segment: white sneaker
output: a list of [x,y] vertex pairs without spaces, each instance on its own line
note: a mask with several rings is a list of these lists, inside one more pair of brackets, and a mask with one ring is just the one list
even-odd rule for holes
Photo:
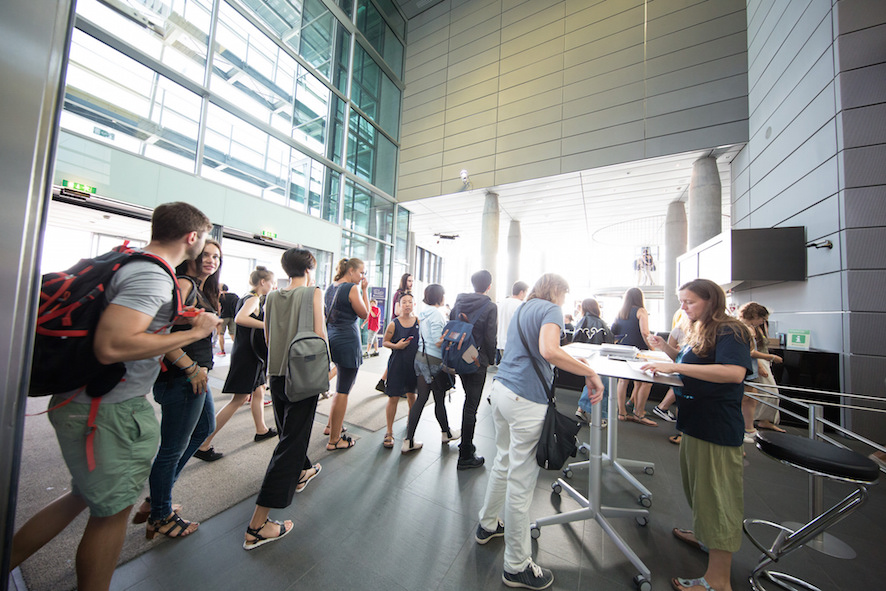
[[453,430],[451,428],[448,432],[444,431],[441,435],[442,443],[445,444],[455,440],[458,440],[461,436],[461,430]]
[[662,409],[657,406],[653,407],[653,413],[658,417],[665,421],[670,422],[676,422],[676,417],[669,409],[665,410]]
[[591,424],[591,414],[587,412],[580,408],[575,411],[575,415],[578,420],[586,424]]
[[413,440],[405,439],[403,445],[401,449],[401,454],[405,454],[409,452],[418,450],[423,447],[423,443],[418,441]]
[[744,434],[744,443],[754,444],[755,442],[755,436],[757,432],[756,430],[751,430],[753,431],[745,431]]

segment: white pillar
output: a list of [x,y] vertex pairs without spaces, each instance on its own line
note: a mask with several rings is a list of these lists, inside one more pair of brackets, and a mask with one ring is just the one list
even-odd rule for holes
[[[496,261],[497,262],[499,238],[499,222],[500,210],[498,198],[498,194],[491,192],[486,192],[484,208],[482,219],[481,244],[480,258],[481,262],[480,268],[488,270],[492,275],[492,287],[490,292],[494,300],[497,277]],[[470,274],[481,269],[469,269]]]
[[689,189],[689,217],[688,246],[690,250],[722,232],[722,199],[720,178],[716,160],[711,157],[698,159],[694,164]]
[[683,202],[676,201],[669,204],[665,225],[664,276],[664,311],[666,319],[670,319],[679,307],[676,291],[678,287],[677,280],[677,270],[676,261],[677,257],[685,253],[687,249],[687,220],[685,207]]

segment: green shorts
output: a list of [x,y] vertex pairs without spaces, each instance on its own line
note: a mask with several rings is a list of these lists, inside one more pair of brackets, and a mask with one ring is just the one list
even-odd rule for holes
[[[118,403],[103,403],[99,405],[93,447],[96,468],[90,473],[87,462],[86,440],[88,432],[87,424],[90,408],[89,404],[72,402],[50,412],[49,419],[55,430],[62,454],[72,476],[72,493],[83,498],[89,507],[92,516],[102,517],[114,515],[134,504],[141,494],[159,444],[160,428],[153,408],[144,395]],[[50,403],[50,408],[64,401],[62,397],[54,396]]]
[[680,458],[681,472],[685,495],[693,513],[693,530],[697,539],[709,548],[735,553],[739,550],[742,539],[743,499],[743,448],[718,445],[689,436],[684,433],[680,447]]

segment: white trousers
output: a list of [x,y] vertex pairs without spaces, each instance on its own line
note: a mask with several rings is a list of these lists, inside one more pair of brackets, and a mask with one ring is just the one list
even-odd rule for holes
[[505,536],[504,571],[511,573],[521,572],[528,566],[531,556],[531,549],[529,511],[539,471],[535,455],[548,405],[533,402],[516,394],[498,381],[494,381],[489,397],[492,407],[497,452],[488,481],[484,503],[479,515],[480,525],[487,531],[497,530],[497,520],[501,517],[505,525]]

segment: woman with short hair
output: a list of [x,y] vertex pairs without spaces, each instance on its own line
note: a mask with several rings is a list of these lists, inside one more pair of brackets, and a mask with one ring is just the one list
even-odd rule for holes
[[264,333],[268,347],[268,369],[274,414],[280,437],[267,468],[256,502],[254,512],[246,531],[243,548],[249,550],[279,539],[293,530],[292,520],[276,521],[269,518],[270,508],[289,508],[295,493],[300,493],[321,471],[321,464],[312,464],[306,453],[319,395],[310,396],[296,402],[290,401],[285,392],[290,342],[298,332],[300,316],[307,302],[311,302],[313,315],[310,325],[316,335],[326,340],[321,294],[311,278],[316,264],[315,256],[306,249],[295,247],[288,250],[281,256],[281,264],[289,279],[287,286],[268,295],[264,319]]
[[554,379],[551,364],[565,371],[584,377],[593,405],[600,402],[603,392],[603,385],[599,377],[588,365],[574,358],[560,347],[560,336],[564,323],[561,309],[568,291],[568,283],[557,274],[545,274],[537,282],[509,325],[506,348],[489,395],[495,429],[496,455],[489,478],[475,539],[480,544],[485,544],[493,538],[504,536],[505,542],[503,581],[507,586],[542,590],[553,584],[552,572],[535,564],[531,557],[530,531],[528,514],[539,471],[536,454],[548,405],[546,389],[532,365],[539,367],[548,385]]

